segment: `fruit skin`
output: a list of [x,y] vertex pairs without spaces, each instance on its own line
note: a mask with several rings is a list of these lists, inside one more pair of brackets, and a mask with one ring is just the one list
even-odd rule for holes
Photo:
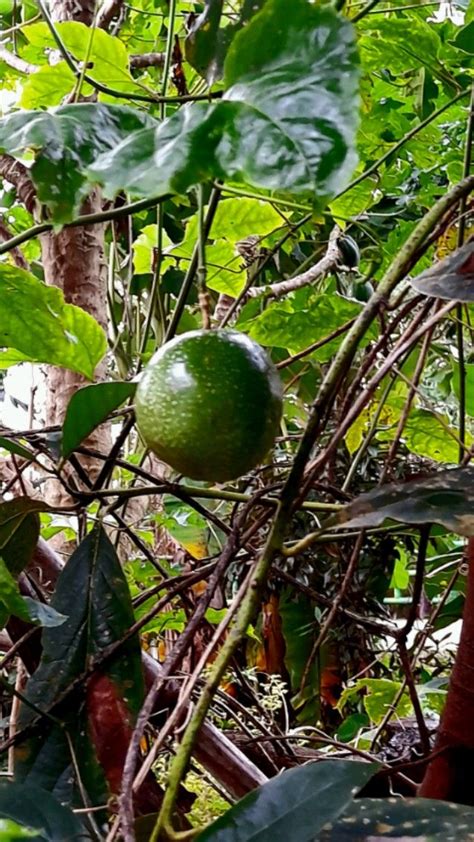
[[272,446],[279,427],[282,409],[282,385],[277,371],[263,349],[246,335],[234,330],[197,330],[180,335],[160,348],[150,361],[137,388],[135,411],[139,430],[149,448],[173,468],[188,477],[213,482],[222,482],[239,477],[257,465]]

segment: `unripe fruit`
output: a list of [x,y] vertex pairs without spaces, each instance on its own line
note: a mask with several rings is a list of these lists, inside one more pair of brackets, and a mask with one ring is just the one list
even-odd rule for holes
[[282,408],[282,385],[277,371],[263,349],[246,335],[234,330],[198,330],[186,333],[165,344],[151,359],[137,388],[135,408],[138,428],[147,446],[162,460],[187,477],[213,482],[222,482],[239,477],[260,463],[273,444],[278,431]]

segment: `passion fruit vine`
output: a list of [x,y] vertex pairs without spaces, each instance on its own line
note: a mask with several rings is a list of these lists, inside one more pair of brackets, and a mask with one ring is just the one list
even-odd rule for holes
[[278,431],[282,408],[282,384],[277,371],[261,346],[242,333],[234,330],[196,330],[181,335],[164,345],[151,359],[137,388],[135,411],[139,430],[147,446],[163,461],[187,477],[212,482],[224,482],[241,476],[261,462],[273,444]]

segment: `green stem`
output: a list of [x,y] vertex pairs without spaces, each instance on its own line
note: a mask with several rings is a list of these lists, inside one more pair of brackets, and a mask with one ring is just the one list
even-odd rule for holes
[[211,673],[189,722],[170,769],[168,785],[157,822],[150,838],[150,842],[157,842],[161,832],[169,839],[177,838],[172,826],[171,818],[181,781],[186,771],[193,748],[215,693],[233,656],[257,610],[262,588],[265,583],[275,555],[281,550],[307,462],[326,411],[332,406],[341,378],[354,358],[359,343],[370,324],[376,317],[380,308],[400,280],[405,276],[416,260],[417,253],[427,236],[447,211],[474,188],[474,176],[464,180],[438,201],[418,224],[392,263],[377,290],[357,319],[338,352],[322,384],[317,398],[312,408],[307,426],[282,493],[273,524],[262,555],[256,564],[234,625],[213,665]]
[[222,193],[253,199],[271,204],[277,206],[281,206],[287,209],[301,210],[301,211],[313,213],[313,208],[309,205],[288,201],[264,194],[261,194],[232,186],[225,185],[221,187]]
[[[193,283],[198,265],[199,247],[199,242],[196,242],[187,272],[182,284],[176,305],[173,311],[166,335],[166,341],[169,341],[175,334],[191,288]],[[212,191],[207,211],[206,219],[204,225],[204,234],[206,238],[209,236],[210,231],[221,195],[221,189],[218,184]]]
[[[144,485],[137,488],[98,488],[89,492],[81,490],[80,495],[83,499],[92,498],[100,499],[109,498],[125,499],[137,496],[153,495],[167,493],[175,496],[179,499],[183,492],[189,497],[246,503],[252,500],[252,495],[238,492],[216,489],[209,489],[192,486],[168,483],[153,485]],[[302,503],[302,508],[313,511],[328,512],[340,511],[342,504],[320,503],[312,501]],[[276,507],[279,501],[277,497],[267,496],[258,498],[259,505],[271,505]]]
[[77,78],[76,87],[72,100],[75,104],[78,102],[81,96],[82,89],[85,79],[85,72],[89,63],[96,26],[96,22],[99,9],[98,3],[96,3],[94,11],[93,21],[89,31],[88,40],[86,51],[79,74]]
[[210,314],[208,293],[206,283],[207,274],[206,259],[206,244],[204,189],[202,184],[197,187],[198,209],[198,233],[197,246],[198,252],[197,273],[198,300],[201,312],[203,329],[210,330]]
[[[106,211],[89,214],[81,215],[71,222],[64,225],[63,228],[69,228],[110,221],[153,207],[166,201],[170,198],[170,193],[160,197],[140,200],[118,208],[112,208]],[[0,245],[0,255],[6,253],[25,242],[48,231],[55,229],[57,226],[51,222],[46,222],[35,225],[24,231]]]
[[165,119],[165,104],[164,100],[166,93],[168,83],[168,79],[172,56],[176,13],[177,0],[170,0],[169,7],[169,15],[165,56],[163,68],[162,87],[161,94],[162,98],[161,113],[161,119]]

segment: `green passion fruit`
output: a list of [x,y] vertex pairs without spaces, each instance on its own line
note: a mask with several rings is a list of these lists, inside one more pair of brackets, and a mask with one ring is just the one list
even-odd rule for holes
[[196,330],[181,335],[166,344],[154,355],[145,369],[137,389],[135,406],[138,428],[147,446],[162,460],[187,477],[212,482],[222,482],[240,477],[261,462],[273,444],[278,431],[282,408],[282,384],[276,369],[261,346],[244,334],[234,330]]

